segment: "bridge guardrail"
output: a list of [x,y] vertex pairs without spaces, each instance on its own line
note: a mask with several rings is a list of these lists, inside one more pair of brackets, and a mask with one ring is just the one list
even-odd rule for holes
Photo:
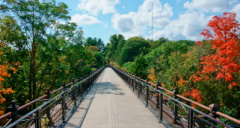
[[[168,90],[162,87],[159,82],[155,84],[149,82],[138,77],[132,75],[126,72],[111,66],[111,67],[129,86],[132,90],[139,98],[153,113],[159,120],[159,122],[163,123],[166,127],[184,127],[191,128],[195,127],[204,128],[211,127],[215,128],[222,127],[231,128],[233,127],[220,121],[217,117],[221,116],[234,122],[237,124],[240,124],[240,120],[234,118],[217,111],[220,107],[215,104],[212,104],[208,107],[206,106],[191,100],[178,94],[178,90],[176,87],[174,91]],[[210,112],[210,114],[207,114],[196,109],[191,106],[191,102],[192,103]],[[171,94],[172,96],[168,95]]]
[[[99,75],[104,69],[106,66],[103,67],[93,72],[87,77],[82,77],[72,81],[72,82],[67,84],[63,83],[62,87],[55,90],[51,92],[50,91],[49,89],[46,90],[45,95],[31,102],[20,107],[19,108],[13,100],[11,107],[11,111],[0,117],[0,120],[7,119],[5,118],[10,118],[6,124],[3,126],[7,128],[26,127],[33,127],[37,128],[55,126],[53,127],[58,127],[62,125],[70,115],[73,110],[79,105],[84,97],[85,93],[87,93],[88,92],[90,88],[92,83],[96,80]],[[19,117],[18,112],[32,105],[37,102],[41,102],[39,101],[44,101],[44,103],[25,115],[24,116],[20,116]],[[52,98],[51,97],[52,93],[57,95],[56,96]],[[55,93],[60,92],[58,91],[63,91],[58,94]],[[67,89],[68,86],[72,86],[68,88]]]

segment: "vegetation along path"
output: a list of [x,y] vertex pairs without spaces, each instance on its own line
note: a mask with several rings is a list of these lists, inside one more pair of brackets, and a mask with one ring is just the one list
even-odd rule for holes
[[72,127],[95,128],[144,128],[148,127],[155,128],[164,127],[162,124],[158,123],[158,120],[151,112],[137,97],[128,87],[120,77],[110,68],[106,68],[100,76],[89,92],[82,104],[78,107],[76,111],[66,123],[65,127]]

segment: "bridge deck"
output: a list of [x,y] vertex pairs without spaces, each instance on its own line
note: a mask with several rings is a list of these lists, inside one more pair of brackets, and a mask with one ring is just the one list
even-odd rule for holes
[[74,114],[70,117],[65,126],[66,127],[72,127],[95,128],[149,128],[149,127],[153,128],[157,128],[164,127],[162,124],[158,123],[158,119],[153,115],[149,109],[144,106],[144,105],[137,97],[128,87],[120,77],[110,68],[106,68],[102,73],[87,95],[85,99],[77,109]]

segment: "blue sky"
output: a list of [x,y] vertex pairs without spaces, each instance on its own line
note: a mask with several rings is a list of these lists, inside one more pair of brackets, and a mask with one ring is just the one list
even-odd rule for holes
[[206,28],[206,25],[213,15],[222,15],[223,12],[227,12],[234,11],[237,13],[237,19],[240,20],[240,0],[68,0],[70,1],[62,0],[57,0],[57,2],[62,2],[66,3],[69,7],[69,11],[72,18],[71,21],[77,23],[83,30],[85,38],[90,37],[94,37],[101,38],[105,44],[109,42],[110,36],[114,34],[122,34],[127,39],[134,36],[140,36],[146,39],[152,39],[152,28],[151,30],[152,22],[152,13],[153,15],[153,39],[156,40],[161,37],[165,37],[171,40],[180,40],[182,39],[199,40],[203,39],[200,34],[203,29]]

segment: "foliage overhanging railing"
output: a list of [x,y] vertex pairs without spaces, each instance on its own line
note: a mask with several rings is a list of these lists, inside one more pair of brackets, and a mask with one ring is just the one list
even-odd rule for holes
[[[162,123],[167,127],[171,126],[176,127],[189,127],[187,128],[198,127],[204,128],[211,127],[225,127],[230,128],[234,125],[229,125],[224,123],[217,118],[222,117],[231,121],[239,125],[240,125],[240,121],[223,113],[218,112],[219,106],[212,104],[208,107],[199,103],[198,103],[178,94],[178,90],[176,87],[174,91],[168,90],[162,87],[161,87],[160,83],[154,84],[133,75],[129,73],[116,68],[111,66],[114,71],[119,74],[119,75],[129,86],[132,90],[153,113],[159,120]],[[211,111],[209,115],[192,107],[191,108],[191,103],[207,111]]]
[[[84,96],[89,90],[92,84],[97,78],[102,71],[103,71],[105,67],[103,67],[93,72],[88,76],[82,77],[77,78],[79,79],[73,80],[71,83],[65,84],[64,81],[62,87],[50,92],[50,89],[46,90],[46,95],[43,96],[31,102],[20,107],[19,108],[13,100],[11,107],[10,106],[11,111],[0,117],[0,121],[9,118],[8,122],[3,126],[8,128],[15,127],[29,127],[34,126],[37,128],[39,128],[47,126],[47,127],[51,126],[58,127],[62,125],[67,119],[70,115],[73,110],[79,105],[84,97]],[[18,116],[18,112],[36,103],[37,102],[45,102],[30,112],[23,116]],[[52,98],[51,97],[52,94],[57,95]]]

